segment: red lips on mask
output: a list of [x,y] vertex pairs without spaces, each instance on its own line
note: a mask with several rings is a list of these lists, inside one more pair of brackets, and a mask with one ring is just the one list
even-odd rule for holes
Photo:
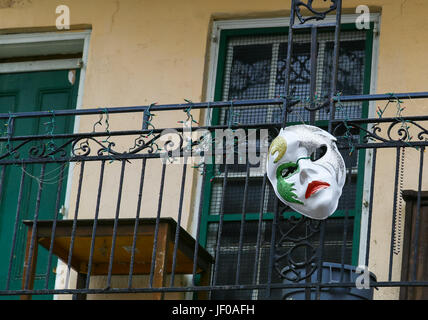
[[305,198],[307,199],[312,195],[322,189],[324,189],[330,187],[330,184],[320,181],[312,181],[308,186],[306,191]]

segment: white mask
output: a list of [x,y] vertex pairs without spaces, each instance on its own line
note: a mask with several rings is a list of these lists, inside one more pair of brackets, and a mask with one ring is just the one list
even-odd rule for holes
[[[267,174],[278,198],[294,210],[311,218],[320,220],[325,219],[334,213],[337,208],[338,204],[346,178],[346,171],[344,161],[336,146],[336,138],[327,132],[314,126],[304,125],[297,125],[283,128],[270,146],[267,165]],[[317,158],[312,157],[318,152]]]

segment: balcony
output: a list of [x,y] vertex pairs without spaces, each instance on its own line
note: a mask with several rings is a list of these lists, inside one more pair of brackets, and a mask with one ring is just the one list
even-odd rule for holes
[[[199,119],[208,119],[214,110],[222,110],[232,118],[238,109],[263,105],[279,109],[284,116],[300,110],[290,107],[290,99],[272,99],[160,105],[0,114],[4,134],[0,137],[1,151],[0,156],[1,234],[2,239],[0,296],[7,299],[52,299],[97,299],[120,296],[135,299],[145,298],[214,299],[336,299],[340,298],[377,299],[385,296],[404,299],[426,298],[428,281],[425,270],[426,208],[427,194],[422,189],[425,149],[427,145],[425,124],[428,116],[415,116],[344,119],[339,118],[328,121],[347,166],[347,179],[337,212],[330,218],[321,221],[303,217],[279,201],[266,177],[264,160],[268,147],[283,123],[253,123],[199,124]],[[339,96],[332,98],[337,103],[380,101],[395,104],[428,97],[427,93]],[[414,191],[403,189],[404,154],[412,156]],[[221,144],[217,138],[222,131],[230,133]],[[243,147],[246,161],[240,161],[239,147]],[[60,123],[69,123],[68,130],[59,131]],[[236,136],[240,131],[245,135],[242,141]],[[79,123],[79,131],[72,125]]]

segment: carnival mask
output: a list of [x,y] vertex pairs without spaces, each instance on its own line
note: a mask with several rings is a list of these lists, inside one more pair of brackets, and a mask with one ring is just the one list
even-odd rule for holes
[[296,125],[282,129],[269,148],[267,167],[267,174],[278,198],[294,210],[311,218],[320,220],[325,219],[336,211],[346,177],[345,163],[336,145],[336,138],[327,132],[314,126],[304,125]]

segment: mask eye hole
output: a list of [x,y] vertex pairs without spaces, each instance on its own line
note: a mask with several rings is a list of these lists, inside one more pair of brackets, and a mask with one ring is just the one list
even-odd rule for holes
[[281,171],[281,176],[286,179],[287,178],[289,177],[297,171],[298,167],[297,165],[292,165],[285,168]]
[[327,146],[323,145],[319,147],[311,154],[310,159],[311,157],[311,161],[315,161],[319,160],[326,154],[327,150]]

